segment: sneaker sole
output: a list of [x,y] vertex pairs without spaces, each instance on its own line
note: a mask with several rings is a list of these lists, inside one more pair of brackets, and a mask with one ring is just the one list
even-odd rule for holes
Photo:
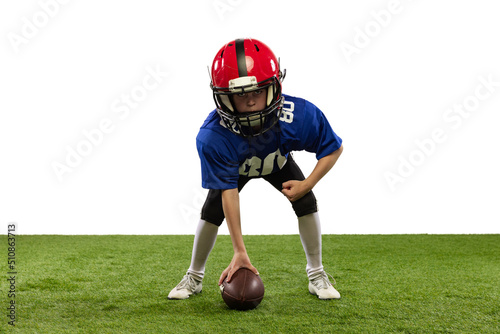
[[320,298],[317,294],[310,292],[309,293],[314,296],[315,296],[320,300],[337,300],[341,299],[341,297],[337,298]]
[[190,295],[186,298],[172,298],[167,296],[167,299],[170,300],[184,300],[188,299],[192,296],[202,293],[202,289],[200,292],[194,293]]

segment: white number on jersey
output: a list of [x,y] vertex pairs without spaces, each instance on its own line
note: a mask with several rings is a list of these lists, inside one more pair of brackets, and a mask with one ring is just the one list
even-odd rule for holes
[[[283,167],[286,161],[286,157],[282,156],[279,147],[276,151],[269,154],[265,158],[263,163],[260,157],[254,156],[246,160],[239,168],[239,175],[245,175],[249,177],[253,177],[267,175],[272,173],[274,166],[274,162],[277,161],[277,164],[280,169]],[[258,169],[262,169],[260,173],[259,173]]]
[[[285,101],[283,105],[283,110],[280,117],[280,121],[282,121],[288,123],[292,123],[293,121],[293,119],[294,103],[290,101]],[[286,106],[289,105],[289,107]]]

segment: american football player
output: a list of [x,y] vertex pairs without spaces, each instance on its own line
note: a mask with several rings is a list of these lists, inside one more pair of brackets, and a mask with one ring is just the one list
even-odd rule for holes
[[[226,277],[229,282],[238,268],[245,267],[258,274],[257,270],[251,263],[243,241],[240,220],[239,193],[248,181],[254,178],[263,178],[284,195],[289,201],[298,218],[299,233],[307,261],[306,270],[309,280],[309,292],[321,299],[338,299],[341,295],[332,285],[322,264],[321,228],[315,196],[312,190],[325,174],[333,167],[343,150],[342,141],[335,133],[321,110],[305,99],[282,94],[282,84],[286,71],[281,71],[279,61],[270,48],[259,40],[246,38],[233,40],[226,44],[217,52],[211,67],[211,85],[216,108],[209,115],[201,127],[196,139],[197,147],[201,163],[202,186],[209,190],[195,235],[190,267],[181,281],[168,295],[168,299],[184,299],[201,292],[206,262],[215,243],[219,227],[225,218],[231,237],[234,253],[231,263],[222,273],[219,280],[219,286]],[[318,161],[310,175],[306,179],[290,153],[302,150],[314,153]]]

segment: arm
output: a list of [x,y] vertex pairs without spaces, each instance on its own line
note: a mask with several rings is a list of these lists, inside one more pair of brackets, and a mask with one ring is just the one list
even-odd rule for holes
[[234,253],[233,258],[229,266],[222,273],[219,280],[219,285],[223,283],[224,278],[228,277],[227,281],[230,281],[233,275],[239,268],[244,267],[251,269],[254,273],[258,274],[257,270],[250,262],[243,240],[241,228],[239,198],[238,188],[223,190],[222,193],[222,199],[223,209],[230,234],[233,246]]
[[341,154],[343,150],[342,144],[339,149],[328,155],[320,159],[317,163],[314,169],[310,175],[306,179],[302,181],[292,180],[283,183],[283,188],[282,192],[291,202],[298,200],[314,188],[314,187],[330,170],[334,166]]

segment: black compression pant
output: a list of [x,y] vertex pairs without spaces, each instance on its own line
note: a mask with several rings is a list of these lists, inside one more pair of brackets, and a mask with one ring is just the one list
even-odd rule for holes
[[[220,226],[224,219],[224,214],[222,204],[222,190],[212,190],[209,191],[201,212],[201,219],[213,224]],[[272,184],[277,190],[281,192],[283,183],[290,180],[296,180],[301,181],[306,179],[298,166],[295,162],[290,153],[286,163],[280,171],[267,175],[261,177]],[[317,212],[317,206],[316,199],[312,191],[310,191],[300,199],[291,203],[294,210],[298,218],[299,217],[316,212]],[[245,184],[252,179],[246,176],[240,175],[238,183],[238,191],[241,191]]]

